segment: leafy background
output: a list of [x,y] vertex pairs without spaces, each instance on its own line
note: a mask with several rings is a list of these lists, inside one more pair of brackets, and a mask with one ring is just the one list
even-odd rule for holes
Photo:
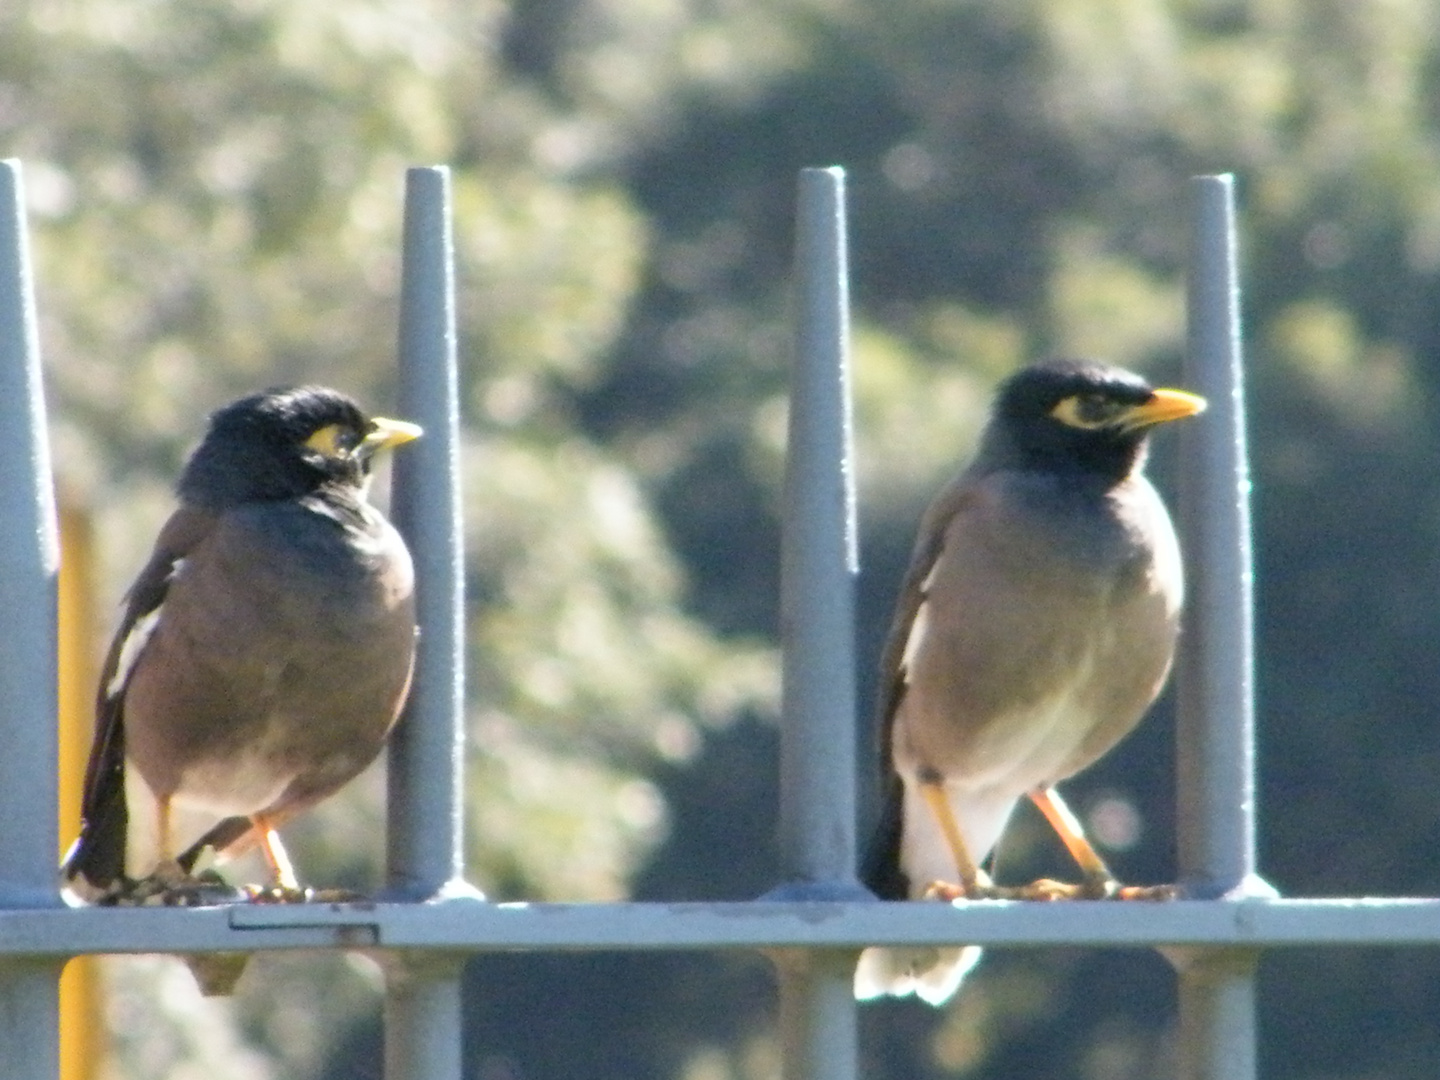
[[[922,503],[968,451],[994,381],[1021,361],[1056,352],[1091,354],[1169,379],[1179,370],[1185,177],[1234,170],[1242,200],[1258,541],[1263,872],[1288,895],[1439,893],[1440,507],[1440,9],[1416,0],[708,0],[12,0],[0,9],[0,148],[25,162],[57,458],[66,497],[90,509],[102,538],[101,581],[116,600],[169,505],[169,485],[207,410],[258,385],[314,379],[343,386],[382,410],[391,406],[400,183],[407,163],[453,164],[461,267],[471,650],[470,875],[495,898],[748,899],[774,883],[777,524],[794,175],[802,165],[843,164],[849,176],[864,564],[858,638],[869,668]],[[468,1063],[482,1080],[735,1080],[774,1075],[773,986],[758,958],[486,956],[470,965]],[[1151,953],[1047,950],[993,954],[949,1010],[884,1004],[864,1011],[864,1075],[1116,1079],[1167,1075],[1173,1040],[1173,976]],[[363,960],[306,957],[257,960],[233,1002],[202,1002],[172,960],[109,961],[112,1078],[273,1080],[377,1076],[377,977]],[[1440,1068],[1440,967],[1430,952],[1294,951],[1265,958],[1261,982],[1264,1075],[1285,1080],[1433,1077]],[[1079,808],[1109,832],[1126,877],[1160,881],[1174,873],[1170,717],[1167,704],[1116,753],[1069,787]],[[292,832],[310,878],[365,886],[378,880],[380,780],[375,773]],[[1005,868],[1016,876],[1057,865],[1052,843],[1025,817],[1006,841]]]

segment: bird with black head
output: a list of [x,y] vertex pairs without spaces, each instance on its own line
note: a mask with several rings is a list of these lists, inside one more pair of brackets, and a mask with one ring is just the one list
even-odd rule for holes
[[[1135,727],[1163,687],[1175,651],[1183,589],[1180,550],[1168,513],[1142,471],[1153,428],[1203,411],[1205,400],[1181,390],[1158,389],[1131,372],[1090,362],[1062,360],[1027,366],[1000,385],[975,458],[934,500],[923,517],[882,657],[879,725],[883,799],[882,816],[861,872],[865,884],[882,899],[1019,897],[1040,899],[1165,897],[1169,890],[1120,887],[1054,786],[1101,758]],[[1083,871],[1079,886],[1044,880],[1020,888],[998,889],[982,868],[1020,800],[1027,797],[1039,808]],[[979,957],[979,949],[867,949],[854,979],[857,998],[915,994],[935,1005],[947,1000]]]
[[70,894],[86,902],[123,902],[135,893],[154,895],[185,884],[208,852],[224,860],[258,846],[269,871],[268,893],[287,898],[301,891],[276,829],[337,790],[377,758],[408,694],[416,642],[412,563],[403,539],[366,497],[375,457],[422,434],[412,423],[367,416],[351,398],[331,389],[309,386],[248,395],[214,412],[178,483],[179,506],[162,528],[149,559],[131,588],[100,679],[94,739],[83,790],[81,832],[61,865],[62,880]]

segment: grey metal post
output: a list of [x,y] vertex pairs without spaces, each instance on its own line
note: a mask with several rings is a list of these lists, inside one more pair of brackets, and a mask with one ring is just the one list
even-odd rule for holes
[[[19,162],[0,162],[0,433],[0,599],[7,624],[6,646],[0,650],[0,823],[0,908],[58,907],[57,876],[57,597],[59,542],[49,456],[36,319]],[[0,1072],[17,1080],[52,1080],[58,1073],[58,983],[61,963],[20,958],[0,962]]]
[[[463,526],[461,510],[459,414],[453,259],[448,168],[410,168],[406,180],[399,341],[400,415],[423,426],[425,436],[396,457],[393,505],[397,525],[405,536],[416,564],[418,621],[421,627],[413,693],[389,750],[388,892],[396,899],[421,900],[479,894],[464,883],[464,681]],[[388,1080],[460,1080],[461,964],[398,955],[387,958],[385,1074]]]
[[859,1076],[858,1063],[857,1005],[853,996],[853,975],[857,953],[813,949],[802,956],[792,956],[781,963],[780,1023],[784,1080],[852,1080]]
[[[791,385],[782,542],[781,628],[783,668],[780,810],[780,847],[789,898],[838,899],[863,894],[855,877],[855,794],[854,581],[858,569],[849,395],[847,258],[842,169],[806,169],[800,173],[796,250],[798,327]],[[781,1015],[786,1080],[843,1080],[856,1075],[856,1007],[851,991],[852,953],[813,953],[781,964]]]
[[[1255,871],[1253,580],[1233,180],[1225,175],[1192,179],[1192,235],[1188,287],[1186,384],[1209,399],[1209,413],[1182,433],[1183,469],[1179,510],[1189,581],[1186,619],[1179,664],[1177,745],[1180,879],[1189,894],[1209,898],[1275,895]],[[1255,1076],[1254,952],[1184,951],[1170,953],[1180,974],[1181,1074],[1187,1080],[1246,1080]]]
[[385,1080],[459,1080],[463,1075],[462,1046],[463,1024],[461,982],[465,957],[458,954],[418,955],[393,959],[386,963],[385,1044]]
[[1188,597],[1178,683],[1180,876],[1191,892],[1212,897],[1248,888],[1255,878],[1253,642],[1253,580],[1249,503],[1250,487],[1244,423],[1238,280],[1232,177],[1215,176],[1192,179],[1193,229],[1188,291],[1187,385],[1208,398],[1209,410],[1200,421],[1187,425],[1181,436],[1186,466],[1181,477],[1179,514],[1186,550]]
[[389,891],[408,899],[429,899],[463,874],[464,659],[463,536],[460,484],[459,414],[452,243],[448,169],[436,167],[408,169],[405,200],[399,345],[400,415],[423,426],[424,436],[395,457],[393,507],[397,526],[406,537],[416,566],[418,619],[421,628],[413,689],[406,713],[389,747]]
[[1258,1076],[1255,977],[1257,952],[1245,950],[1186,950],[1170,957],[1180,973],[1177,1054],[1180,1080],[1253,1080]]

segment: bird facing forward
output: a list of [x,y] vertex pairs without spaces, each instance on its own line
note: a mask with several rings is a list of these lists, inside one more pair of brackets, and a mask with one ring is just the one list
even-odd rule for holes
[[86,902],[120,902],[142,879],[165,887],[186,881],[207,848],[225,859],[259,845],[276,890],[294,893],[299,884],[275,829],[340,788],[377,757],[407,697],[416,638],[411,559],[402,538],[366,497],[374,455],[420,436],[415,424],[366,416],[351,398],[331,389],[270,389],[216,410],[178,485],[179,507],[164,525],[147,564],[127,594],[123,619],[110,648],[98,690],[96,728],[83,791],[81,831],[60,868],[69,891]]
[[[1153,891],[1121,889],[1053,787],[1103,756],[1135,727],[1163,687],[1174,653],[1182,595],[1182,566],[1172,523],[1156,492],[1141,473],[1152,428],[1203,411],[1205,400],[1180,390],[1155,389],[1135,374],[1089,362],[1052,361],[1023,368],[1001,385],[973,463],[938,495],[923,517],[882,659],[880,733],[884,789],[882,818],[861,872],[866,885],[883,899],[1142,897]],[[1043,881],[1017,889],[996,889],[981,868],[1020,799],[1028,796],[1043,813],[1083,871],[1083,885]],[[935,1005],[947,1000],[979,957],[978,947],[959,949],[866,949],[855,974],[856,997],[915,994]]]

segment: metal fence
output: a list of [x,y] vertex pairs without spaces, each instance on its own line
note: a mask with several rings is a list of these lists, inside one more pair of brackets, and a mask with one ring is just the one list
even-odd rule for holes
[[301,948],[359,949],[379,956],[386,970],[386,1080],[459,1080],[462,1074],[460,974],[469,954],[502,950],[766,950],[778,960],[786,1080],[851,1080],[856,1077],[856,1008],[849,985],[855,956],[866,945],[1154,946],[1174,962],[1180,981],[1179,1074],[1186,1080],[1247,1080],[1256,1076],[1254,970],[1262,949],[1300,945],[1440,944],[1440,900],[1280,899],[1255,873],[1249,520],[1232,183],[1226,176],[1193,180],[1186,384],[1210,398],[1210,416],[1185,430],[1186,479],[1179,510],[1192,586],[1179,677],[1178,779],[1180,872],[1186,898],[1172,903],[877,903],[855,881],[853,589],[857,567],[848,392],[846,238],[841,170],[804,170],[800,178],[796,268],[798,304],[783,534],[782,628],[784,675],[780,821],[786,882],[753,903],[490,904],[462,879],[463,583],[454,297],[448,175],[441,167],[407,174],[399,357],[402,414],[423,424],[428,436],[396,461],[394,512],[415,553],[422,634],[413,701],[389,751],[388,889],[378,903],[194,908],[65,908],[56,888],[56,586],[59,558],[19,165],[0,165],[0,598],[8,624],[0,664],[0,1071],[7,1080],[53,1080],[58,1071],[58,978],[70,956],[111,953],[232,953]]

